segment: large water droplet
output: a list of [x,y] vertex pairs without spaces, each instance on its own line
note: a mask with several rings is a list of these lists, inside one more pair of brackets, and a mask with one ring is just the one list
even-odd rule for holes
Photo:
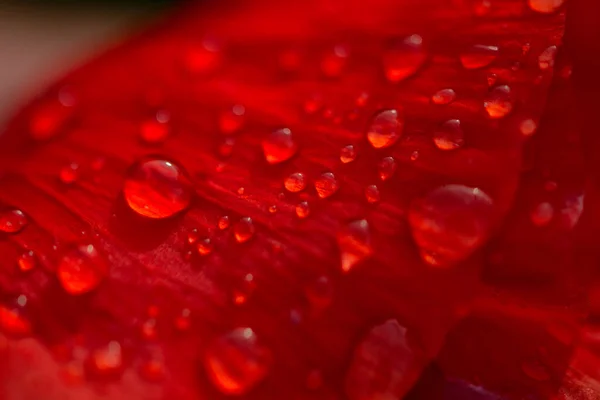
[[240,130],[243,126],[245,118],[245,107],[241,105],[236,105],[231,108],[221,113],[219,119],[219,127],[222,133],[227,135],[232,134]]
[[297,147],[293,139],[291,130],[287,128],[284,128],[273,131],[262,143],[262,147],[267,162],[271,164],[277,164],[286,161],[295,155]]
[[452,89],[442,89],[434,94],[431,99],[432,103],[438,105],[446,105],[451,103],[456,98],[456,94],[454,90]]
[[415,74],[423,65],[427,59],[427,52],[423,45],[423,40],[421,36],[415,34],[405,38],[399,42],[392,45],[385,53],[383,59],[383,63],[385,75],[389,81],[394,83],[399,82]]
[[358,220],[352,222],[341,228],[337,235],[338,245],[340,249],[341,259],[341,267],[344,272],[349,272],[353,267],[367,258],[371,255],[373,251],[371,245],[371,237],[368,222],[365,220]]
[[253,237],[255,232],[255,228],[252,219],[249,217],[244,217],[237,222],[234,227],[234,235],[238,243],[244,243],[248,241]]
[[290,174],[285,180],[284,183],[285,188],[290,192],[295,193],[302,191],[306,185],[306,180],[304,174],[299,172]]
[[96,372],[102,374],[113,374],[121,370],[123,358],[121,346],[119,342],[115,341],[110,341],[108,344],[97,349],[91,354],[91,362]]
[[0,232],[11,233],[17,233],[24,229],[27,226],[28,222],[27,218],[22,211],[15,209],[7,209],[9,210],[0,211]]
[[542,52],[538,58],[538,65],[541,70],[545,70],[552,69],[554,66],[556,56],[557,52],[557,46],[550,46]]
[[485,67],[489,65],[497,58],[499,54],[499,50],[497,46],[479,45],[475,45],[460,54],[460,61],[464,68],[469,69],[476,69]]
[[339,188],[339,185],[333,173],[327,172],[320,175],[320,177],[316,179],[314,184],[318,195],[321,198],[327,198],[331,196],[337,192]]
[[25,295],[20,295],[12,302],[4,304],[0,304],[0,331],[11,335],[20,336],[31,334],[31,324],[27,316],[26,308],[28,300]]
[[531,212],[530,217],[533,224],[540,227],[548,225],[554,217],[554,208],[550,203],[546,202],[542,202],[535,207]]
[[533,135],[537,130],[537,124],[534,120],[530,119],[524,119],[520,124],[519,128],[522,134],[527,137]]
[[541,13],[552,13],[556,11],[564,4],[565,0],[528,0],[528,4],[530,8],[534,11]]
[[64,289],[69,293],[75,295],[86,293],[96,288],[104,278],[108,272],[108,264],[106,260],[97,250],[92,244],[77,246],[64,254],[57,268],[57,276]]
[[26,272],[31,270],[36,266],[37,262],[37,258],[34,252],[32,251],[26,251],[18,258],[17,262],[18,266],[21,271]]
[[230,224],[230,220],[228,216],[221,216],[218,222],[218,227],[220,230],[224,230],[228,228]]
[[378,173],[381,180],[385,181],[391,178],[394,174],[396,170],[397,166],[396,162],[393,157],[384,157],[378,164]]
[[510,86],[503,85],[495,88],[489,93],[484,102],[484,106],[490,118],[495,119],[503,118],[511,112],[513,107],[513,103]]
[[491,228],[491,217],[493,209],[493,200],[481,190],[461,185],[452,184],[437,188],[431,192],[424,198],[413,202],[410,208],[408,217],[413,236],[423,260],[430,265],[440,267],[448,267],[466,258],[486,240]]
[[352,360],[346,376],[345,384],[346,394],[350,400],[400,400],[410,388],[420,373],[421,362],[418,352],[410,346],[407,340],[406,329],[395,320],[389,320],[371,329],[354,351]]
[[437,148],[448,151],[457,149],[463,146],[464,142],[464,135],[460,121],[456,119],[452,119],[447,121],[435,130],[433,138],[434,142]]
[[403,115],[402,115],[396,110],[385,110],[380,112],[373,118],[369,127],[367,130],[367,138],[373,147],[377,149],[389,147],[396,143],[403,133],[404,123]]
[[133,211],[144,217],[156,219],[168,218],[186,209],[190,204],[193,192],[191,183],[181,168],[172,162],[161,159],[149,159],[136,163],[128,172],[125,182],[123,192],[126,202]]
[[342,163],[346,164],[351,162],[355,160],[356,158],[356,151],[353,145],[348,145],[344,147],[343,147],[340,152],[340,159]]
[[210,379],[221,392],[230,395],[237,395],[246,394],[264,379],[269,373],[272,362],[272,356],[269,349],[261,345],[254,331],[250,328],[238,328],[215,340],[207,349],[204,360],[204,364]]
[[304,201],[303,201],[298,204],[295,209],[297,217],[303,219],[308,217],[310,213],[310,208],[308,202]]

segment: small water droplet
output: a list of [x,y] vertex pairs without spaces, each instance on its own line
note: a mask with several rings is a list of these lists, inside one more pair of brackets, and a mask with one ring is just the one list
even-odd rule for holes
[[212,242],[209,237],[201,240],[197,242],[197,248],[198,254],[202,256],[206,256],[210,254],[213,250],[213,246]]
[[145,143],[152,144],[160,143],[166,140],[170,133],[169,123],[170,119],[170,113],[165,110],[159,110],[153,117],[146,120],[140,126],[140,137]]
[[100,156],[95,158],[94,159],[91,163],[90,167],[92,171],[98,172],[105,168],[106,163],[106,159],[105,158]]
[[194,228],[189,232],[187,236],[187,240],[189,244],[193,244],[197,242],[199,238],[199,233],[198,229]]
[[245,193],[245,188],[243,187],[241,187],[237,189],[237,193],[239,196],[243,196]]
[[227,110],[222,112],[219,118],[219,125],[220,131],[224,134],[229,135],[237,132],[242,129],[244,124],[245,116],[246,111],[244,106],[238,104]]
[[174,163],[166,160],[158,159],[146,159],[137,163],[128,171],[123,190],[124,198],[131,209],[141,216],[154,219],[161,219],[170,217],[186,209],[190,204],[193,192],[191,183],[182,169]]
[[186,308],[184,308],[179,315],[175,318],[174,323],[176,329],[180,331],[185,331],[189,329],[191,325],[191,313],[190,309]]
[[419,157],[420,155],[418,151],[416,150],[412,152],[410,158],[411,161],[416,161]]
[[293,140],[291,130],[287,128],[284,128],[273,131],[262,143],[262,147],[266,160],[269,164],[277,164],[288,160],[296,154],[297,150],[297,146]]
[[491,87],[495,86],[496,82],[497,82],[498,78],[497,74],[493,73],[490,73],[486,78],[488,86],[488,87],[492,88]]
[[396,143],[403,133],[404,123],[403,115],[396,110],[384,110],[374,116],[367,131],[367,138],[373,147],[377,149],[389,147]]
[[452,89],[442,89],[434,94],[431,99],[432,103],[438,105],[445,105],[449,104],[454,101],[456,97],[456,92]]
[[265,378],[269,374],[272,363],[272,355],[269,349],[262,345],[251,328],[238,328],[228,333],[223,335],[211,343],[206,352],[204,360],[204,364],[210,379],[217,389],[228,395],[239,395],[246,394]]
[[22,336],[30,334],[32,327],[28,317],[26,309],[28,300],[25,295],[20,295],[10,303],[0,304],[0,331],[11,335]]
[[222,157],[230,157],[233,152],[235,141],[232,137],[228,137],[224,139],[224,141],[219,145],[218,149],[219,155]]
[[295,209],[297,217],[303,219],[308,217],[310,213],[310,208],[308,202],[304,201],[303,201],[298,204],[297,204]]
[[556,53],[557,55],[557,46],[550,46],[543,51],[538,58],[538,64],[540,69],[544,71],[544,70],[548,70],[553,68],[555,63]]
[[368,222],[365,219],[352,222],[341,228],[337,235],[338,245],[340,249],[341,259],[341,267],[343,272],[349,272],[353,267],[367,258],[372,254],[371,239]]
[[62,168],[59,173],[59,180],[64,184],[73,184],[78,180],[80,172],[79,173],[80,168],[79,164],[75,163],[70,163],[70,164]]
[[306,386],[308,390],[314,391],[318,390],[323,387],[323,375],[321,371],[317,369],[314,369],[308,372],[306,379]]
[[145,339],[151,340],[156,338],[157,336],[157,323],[156,319],[152,318],[150,318],[143,322],[143,323],[141,327],[141,331],[142,335]]
[[528,0],[528,4],[530,8],[534,11],[541,13],[552,13],[558,10],[563,4],[566,0]]
[[239,305],[246,303],[246,302],[256,287],[256,283],[255,283],[253,274],[249,273],[244,276],[239,285],[234,289],[233,294],[233,300],[234,304]]
[[220,230],[224,230],[228,228],[230,225],[230,220],[228,216],[223,216],[219,219],[218,223],[218,227]]
[[0,232],[11,233],[18,233],[26,227],[28,223],[28,219],[22,211],[15,209],[7,209],[9,210],[0,211]]
[[162,358],[156,355],[150,355],[152,356],[147,356],[145,360],[141,363],[139,371],[140,375],[145,379],[151,382],[156,382],[162,380],[166,374],[166,370],[164,362]]
[[386,77],[390,82],[395,83],[399,82],[415,74],[423,65],[427,59],[427,52],[423,45],[423,40],[420,35],[414,34],[396,43],[392,44],[384,55],[383,60],[384,71]]
[[212,71],[221,63],[221,49],[219,43],[215,40],[211,38],[205,38],[201,43],[188,49],[184,56],[184,67],[190,72],[194,74],[200,74]]
[[474,6],[474,13],[478,16],[483,16],[489,13],[491,9],[491,1],[489,0],[476,0]]
[[560,211],[560,215],[562,224],[570,229],[574,228],[578,223],[584,210],[584,194],[583,193],[576,195],[572,195],[566,198],[563,206]]
[[394,174],[396,170],[397,166],[395,159],[392,157],[384,157],[378,164],[378,173],[381,180],[385,181],[391,178]]
[[122,364],[122,351],[120,343],[116,341],[110,341],[108,344],[97,349],[91,355],[92,364],[96,372],[103,374],[113,374],[120,371]]
[[64,254],[57,268],[57,276],[62,286],[69,294],[76,295],[86,293],[96,288],[104,278],[108,272],[108,265],[105,259],[92,244],[78,245]]
[[379,190],[376,185],[368,185],[365,189],[365,196],[367,200],[368,203],[373,204],[378,203],[380,200],[380,194]]
[[439,267],[448,267],[466,258],[486,240],[491,228],[491,217],[493,209],[493,200],[481,190],[461,185],[452,184],[439,187],[432,191],[422,199],[414,201],[410,207],[408,217],[414,239],[419,249],[422,259],[428,264]]
[[320,95],[315,94],[308,98],[305,102],[303,107],[305,112],[310,115],[316,113],[317,111],[323,107],[323,101]]
[[330,197],[338,191],[339,185],[333,173],[327,172],[320,175],[320,177],[316,179],[314,184],[316,190],[319,197],[323,199]]
[[550,379],[550,376],[548,371],[539,361],[530,359],[525,361],[521,364],[521,368],[525,375],[532,379],[536,381],[546,381]]
[[331,52],[327,53],[324,57],[321,64],[321,68],[325,76],[330,77],[335,77],[339,76],[342,72],[346,64],[349,55],[349,51],[347,47],[342,45],[338,45],[333,48]]
[[366,92],[361,92],[357,97],[355,101],[356,106],[359,107],[364,107],[367,103],[369,98],[369,94]]
[[550,223],[554,216],[554,208],[550,203],[546,202],[542,202],[535,207],[531,212],[530,217],[533,224],[539,227],[545,226]]
[[504,117],[512,111],[513,104],[510,86],[503,85],[495,88],[490,92],[484,102],[484,106],[491,119],[499,119]]
[[238,243],[244,243],[248,241],[253,237],[255,232],[255,228],[252,219],[249,217],[243,217],[235,224],[234,229],[234,235]]
[[356,159],[356,151],[353,145],[347,145],[341,149],[340,155],[340,159],[342,163],[346,164],[352,162]]
[[308,285],[305,290],[305,294],[307,299],[311,306],[318,310],[324,309],[330,305],[333,301],[334,289],[333,285],[329,277],[325,276],[320,276],[313,282]]
[[285,188],[290,192],[295,193],[299,192],[305,189],[306,181],[304,174],[299,172],[290,174],[285,180],[284,183]]
[[17,262],[18,266],[21,271],[26,272],[31,270],[35,267],[37,263],[37,259],[34,252],[32,251],[26,251],[19,257]]
[[489,66],[499,55],[499,51],[498,47],[494,46],[482,45],[475,45],[460,54],[460,60],[463,67],[467,69],[477,69]]
[[277,205],[270,205],[268,209],[268,210],[270,214],[274,214],[277,213],[278,207],[277,209]]
[[434,133],[433,139],[435,144],[438,149],[447,151],[461,148],[464,143],[464,134],[461,125],[460,120],[454,119],[447,121],[440,126]]
[[345,389],[349,400],[388,399],[401,399],[410,388],[417,378],[423,365],[419,352],[408,343],[406,329],[395,320],[390,320],[372,328],[354,350],[352,360],[345,379]]
[[537,125],[535,121],[531,119],[526,119],[521,122],[519,127],[521,132],[524,136],[532,136],[537,130]]
[[41,105],[32,113],[29,123],[29,130],[32,137],[37,140],[48,140],[59,134],[67,124],[73,115],[74,107],[61,103],[59,99],[52,99]]

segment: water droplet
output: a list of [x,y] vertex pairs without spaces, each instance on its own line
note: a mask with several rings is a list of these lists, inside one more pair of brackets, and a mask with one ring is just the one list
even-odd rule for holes
[[368,203],[373,204],[378,203],[380,200],[380,194],[379,190],[376,185],[368,185],[365,189],[365,196],[367,200]]
[[557,52],[557,46],[550,46],[541,53],[538,59],[538,65],[541,70],[546,70],[554,68],[555,59]]
[[489,0],[476,0],[474,6],[474,12],[477,16],[481,16],[485,15],[489,13],[491,9],[491,1]]
[[496,83],[498,79],[498,78],[497,74],[493,73],[491,73],[487,76],[486,80],[487,80],[488,87],[493,87]]
[[17,262],[18,266],[21,271],[26,272],[31,270],[36,267],[37,261],[34,251],[26,251],[19,257]]
[[219,219],[218,223],[218,227],[220,230],[224,230],[228,228],[230,224],[230,220],[228,216],[223,216]]
[[313,114],[323,107],[323,101],[320,95],[315,94],[310,97],[305,101],[304,106],[304,111],[308,114]]
[[105,158],[100,156],[93,159],[90,166],[91,170],[97,172],[101,171],[105,167],[106,163],[106,159]]
[[198,254],[202,256],[206,256],[210,254],[213,250],[213,245],[210,239],[211,238],[207,238],[200,240],[197,244],[197,248]]
[[319,390],[323,385],[323,376],[321,371],[317,369],[315,369],[308,372],[306,379],[306,386],[308,390],[314,391]]
[[210,379],[219,391],[229,395],[239,395],[246,394],[265,378],[269,373],[272,363],[272,356],[270,350],[262,345],[251,328],[238,328],[215,340],[207,349],[204,360],[204,364]]
[[475,45],[470,48],[464,52],[460,54],[460,61],[464,68],[469,69],[476,69],[486,67],[490,65],[499,55],[499,51],[498,47],[494,46],[482,45]]
[[4,304],[0,304],[0,331],[11,335],[22,336],[30,334],[32,327],[27,315],[26,309],[28,300],[25,295],[20,295],[12,302]]
[[537,130],[537,125],[535,121],[531,119],[526,119],[521,122],[519,129],[520,128],[521,133],[525,136],[532,136]]
[[385,181],[391,178],[394,174],[396,170],[397,166],[395,159],[392,157],[384,157],[378,164],[378,173],[381,180]]
[[420,155],[418,151],[416,150],[412,152],[410,158],[411,161],[416,161],[419,157]]
[[31,136],[37,140],[48,140],[59,134],[71,118],[74,111],[74,107],[61,103],[59,99],[52,99],[41,105],[34,111],[29,122],[29,128]]
[[262,143],[263,151],[267,162],[271,164],[277,164],[286,161],[295,155],[297,151],[297,146],[293,140],[291,130],[287,128],[284,128],[273,131]]
[[156,382],[162,380],[166,373],[165,365],[161,356],[153,355],[148,357],[141,363],[139,371],[140,375],[145,379],[152,382]]
[[149,320],[144,321],[144,322],[141,327],[141,331],[142,335],[145,339],[151,340],[156,338],[157,336],[157,323],[156,319],[152,318],[147,319]]
[[243,278],[240,283],[233,292],[233,302],[237,305],[241,305],[245,303],[255,289],[256,285],[253,274],[247,273]]
[[236,224],[234,228],[234,235],[238,243],[244,243],[248,241],[253,237],[255,232],[255,228],[252,219],[249,217],[242,217]]
[[232,137],[227,137],[219,146],[218,151],[220,156],[223,157],[230,157],[233,152],[235,141]]
[[434,94],[431,99],[432,103],[438,105],[445,105],[449,104],[454,101],[456,97],[456,92],[452,89],[442,89]]
[[241,105],[236,105],[231,108],[221,113],[219,119],[219,125],[220,131],[224,134],[229,135],[239,131],[243,127],[245,118],[245,107]]
[[295,193],[299,192],[305,189],[306,181],[304,174],[299,172],[290,174],[285,180],[284,183],[285,188],[290,192]]
[[184,61],[185,68],[190,72],[196,74],[206,73],[214,70],[221,62],[221,49],[219,43],[213,39],[209,38],[205,38],[201,44],[189,48],[185,54]]
[[108,265],[106,260],[97,250],[94,246],[90,244],[76,246],[64,254],[57,268],[57,275],[60,282],[64,289],[70,294],[75,295],[86,293],[96,288],[104,278],[108,272]]
[[338,245],[340,249],[341,259],[341,267],[344,272],[349,272],[353,267],[367,258],[372,254],[371,239],[368,222],[365,219],[352,222],[341,228],[337,235]]
[[273,214],[277,213],[278,207],[277,209],[277,205],[270,205],[268,209],[269,213]]
[[541,13],[552,13],[558,10],[563,4],[566,0],[528,0],[528,4],[530,8],[534,11]]
[[333,173],[329,172],[321,174],[319,178],[315,180],[315,188],[319,197],[323,199],[330,197],[338,191],[339,187],[338,183]]
[[303,201],[298,204],[297,204],[295,209],[297,217],[303,219],[308,217],[310,213],[310,208],[308,202],[304,201]]
[[404,126],[404,117],[396,110],[385,110],[378,113],[372,120],[367,132],[367,138],[373,147],[377,149],[389,147],[396,143],[402,134]]
[[554,208],[550,203],[546,202],[542,202],[535,207],[531,212],[530,217],[533,224],[539,227],[545,226],[550,223],[554,216]]
[[237,193],[239,196],[243,196],[245,193],[245,188],[243,187],[241,187],[237,189]]
[[341,149],[340,155],[340,159],[342,163],[346,164],[352,162],[356,159],[356,151],[353,145],[347,145]]
[[415,34],[405,38],[401,41],[392,45],[384,54],[383,61],[385,75],[388,80],[393,83],[399,82],[415,74],[423,65],[427,59],[427,52],[423,45],[423,40],[421,36]]
[[584,209],[584,194],[569,196],[564,202],[563,208],[560,211],[561,221],[563,225],[570,229],[574,228],[576,226],[580,219]]
[[503,85],[495,88],[490,92],[484,102],[484,106],[491,119],[499,119],[504,117],[512,111],[513,105],[510,86]]
[[199,238],[199,233],[198,229],[194,228],[189,232],[187,236],[187,240],[189,244],[193,244],[197,242]]
[[128,171],[125,182],[123,192],[126,202],[133,211],[144,217],[156,219],[168,218],[186,209],[190,204],[193,192],[191,183],[181,168],[170,161],[159,159],[147,159],[137,163]]
[[169,135],[170,131],[169,126],[170,116],[169,112],[160,109],[155,116],[143,122],[140,126],[140,136],[143,141],[149,144],[154,144],[163,142]]
[[389,320],[371,329],[366,336],[354,350],[352,360],[346,376],[345,387],[349,400],[393,399],[401,399],[410,388],[418,376],[422,362],[420,355],[408,342],[406,328],[402,326],[395,320]]
[[457,149],[462,147],[464,143],[464,135],[460,121],[456,119],[452,119],[447,121],[438,128],[434,133],[433,139],[435,144],[438,149],[448,151]]
[[11,233],[17,233],[24,229],[27,226],[28,222],[27,218],[22,211],[15,209],[10,209],[8,210],[0,211],[0,232]]
[[331,304],[333,300],[334,290],[333,285],[330,279],[326,276],[321,276],[306,287],[305,292],[306,297],[311,306],[319,310],[327,307]]
[[97,372],[101,374],[112,374],[120,371],[122,364],[122,351],[120,343],[116,341],[110,341],[107,345],[99,348],[94,351],[91,356],[92,364]]
[[191,312],[188,308],[184,308],[181,312],[175,319],[174,324],[176,329],[180,331],[185,331],[189,329],[191,325]]
[[521,368],[524,373],[530,378],[536,381],[546,381],[550,379],[550,376],[548,371],[539,361],[530,359],[525,361],[521,364]]
[[59,180],[64,184],[73,184],[78,180],[79,176],[79,172],[80,166],[76,163],[70,163],[70,164],[62,168],[59,173]]
[[342,72],[346,64],[349,53],[348,48],[342,45],[336,45],[332,51],[325,55],[323,59],[321,64],[321,68],[325,76],[330,77],[335,77],[339,76]]
[[486,240],[491,228],[491,217],[493,209],[493,200],[481,190],[461,185],[452,184],[439,187],[432,191],[422,199],[413,202],[409,210],[408,217],[414,239],[419,249],[422,259],[428,264],[439,267],[448,267],[466,258]]
[[361,92],[357,97],[355,101],[356,106],[359,107],[364,107],[367,103],[369,98],[369,94],[366,92]]

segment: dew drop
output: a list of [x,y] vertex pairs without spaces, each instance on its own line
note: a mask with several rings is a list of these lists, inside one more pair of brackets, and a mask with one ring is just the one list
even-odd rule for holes
[[188,49],[184,57],[184,64],[186,69],[190,72],[196,74],[206,73],[214,70],[221,62],[221,49],[218,43],[213,39],[209,38],[205,38],[201,44],[192,47]]
[[418,151],[416,150],[412,152],[410,158],[411,161],[415,161],[418,160],[418,159],[420,155]]
[[180,331],[185,331],[189,329],[191,325],[191,312],[188,308],[184,308],[179,315],[175,318],[174,323],[176,329]]
[[408,342],[406,328],[402,326],[395,320],[390,320],[372,328],[354,350],[352,360],[345,379],[345,389],[349,400],[401,399],[410,388],[420,373],[421,361],[418,353]]
[[108,264],[104,257],[98,252],[94,245],[87,244],[77,246],[64,254],[57,268],[57,276],[62,286],[69,294],[78,295],[86,293],[96,288],[104,278],[108,272]]
[[557,46],[550,46],[542,52],[538,58],[538,64],[540,69],[544,71],[551,69],[554,67],[557,50]]
[[368,185],[365,189],[365,196],[368,203],[373,204],[378,203],[380,200],[380,194],[379,190],[376,185]]
[[242,278],[240,284],[233,290],[233,300],[234,304],[239,305],[245,304],[252,293],[255,289],[256,285],[253,274],[249,273]]
[[221,143],[220,144],[218,150],[220,156],[223,157],[230,157],[233,152],[235,141],[232,137],[228,137]]
[[218,223],[218,227],[220,230],[224,230],[228,228],[230,225],[230,220],[228,216],[223,216],[219,219]]
[[26,251],[18,258],[17,262],[18,266],[21,271],[26,272],[31,270],[35,267],[37,263],[37,259],[34,252],[32,251]]
[[286,178],[284,182],[284,185],[287,190],[292,193],[296,193],[301,191],[305,189],[306,183],[305,175],[299,172],[295,172],[297,173],[293,173]]
[[108,344],[97,349],[91,355],[92,364],[97,373],[104,374],[112,374],[121,370],[122,364],[122,351],[120,343],[116,341],[110,341]]
[[141,331],[142,335],[144,338],[149,340],[154,339],[157,337],[157,323],[156,319],[152,318],[151,318],[143,322],[141,327]]
[[312,307],[318,310],[323,309],[327,307],[331,304],[333,300],[334,290],[333,285],[329,277],[325,276],[320,276],[313,282],[308,285],[305,290],[305,294],[308,301]]
[[227,110],[221,113],[219,119],[219,128],[222,133],[227,135],[233,134],[241,130],[244,124],[245,116],[246,111],[244,106],[238,104]]
[[293,140],[291,130],[287,128],[284,128],[273,131],[262,143],[262,147],[266,160],[269,164],[277,164],[288,160],[296,154],[297,150],[297,146]]
[[141,216],[154,219],[161,219],[170,217],[186,209],[190,204],[193,192],[191,183],[181,168],[172,162],[161,159],[147,159],[137,163],[128,171],[123,190],[124,198],[131,209]]
[[373,147],[377,149],[389,147],[396,143],[402,134],[404,126],[404,117],[396,110],[384,110],[374,116],[367,131],[367,138]]
[[303,201],[298,204],[297,204],[295,209],[297,217],[303,219],[308,217],[310,213],[310,208],[308,202],[304,201]]
[[316,179],[314,184],[316,190],[319,197],[323,199],[330,197],[338,191],[339,185],[333,173],[327,172],[320,175],[320,177]]
[[447,121],[440,126],[434,133],[433,139],[435,144],[438,149],[447,151],[461,148],[464,143],[464,134],[462,129],[460,120],[454,119]]
[[549,371],[548,373],[547,369],[538,361],[529,359],[531,360],[526,360],[521,364],[521,368],[524,374],[530,378],[536,381],[546,381],[550,379]]
[[498,79],[498,78],[497,74],[493,73],[492,73],[488,75],[486,79],[487,81],[488,87],[493,87],[496,83]]
[[535,207],[531,212],[530,217],[533,224],[539,227],[542,227],[548,225],[554,217],[554,208],[550,203],[546,202],[542,202]]
[[418,247],[421,257],[427,264],[438,267],[448,267],[465,259],[485,241],[491,229],[491,217],[493,209],[493,200],[480,189],[454,184],[450,184],[435,189],[422,199],[414,201],[410,207],[408,217],[414,239]]
[[153,144],[160,143],[166,140],[170,133],[169,125],[170,117],[170,113],[164,110],[159,110],[155,116],[146,120],[140,126],[140,136],[143,141],[149,144]]
[[477,69],[489,66],[499,55],[499,51],[498,47],[494,46],[482,45],[475,45],[470,48],[462,53],[461,53],[459,57],[462,65],[465,69]]
[[337,240],[341,256],[341,267],[343,272],[349,272],[355,266],[367,258],[372,254],[371,239],[368,222],[365,219],[352,222],[341,228],[337,235]]
[[272,363],[272,355],[269,349],[262,345],[251,328],[238,328],[220,337],[210,344],[205,354],[204,363],[208,376],[217,389],[223,393],[230,395],[241,395],[249,392],[269,374]]
[[23,212],[19,210],[15,209],[10,209],[8,210],[0,211],[0,232],[11,233],[17,233],[24,229],[27,226],[28,222],[27,218]]
[[249,217],[243,217],[235,224],[234,229],[234,234],[235,238],[238,243],[244,243],[248,241],[253,237],[255,232],[255,228],[252,219]]
[[339,76],[342,72],[347,62],[349,52],[347,47],[342,45],[336,45],[332,51],[325,55],[322,61],[321,66],[324,75],[328,77],[335,77]]
[[456,97],[456,92],[452,89],[442,89],[434,94],[431,99],[432,103],[438,105],[445,105],[449,104],[454,101]]
[[378,164],[378,173],[381,180],[385,181],[391,178],[394,174],[397,168],[396,160],[392,157],[384,157]]
[[106,163],[106,159],[103,157],[97,157],[92,160],[90,167],[92,171],[97,172],[101,171],[105,167]]
[[211,238],[207,238],[200,240],[197,244],[197,248],[198,254],[202,256],[206,256],[212,253],[213,249],[213,245],[211,240],[209,239]]
[[13,301],[9,303],[0,304],[0,331],[11,335],[22,336],[30,334],[32,327],[27,315],[26,309],[28,301],[27,297],[24,295],[20,295]]
[[237,193],[239,196],[243,196],[245,193],[245,188],[243,187],[241,187],[237,189]]
[[189,244],[193,244],[197,242],[199,238],[199,233],[198,229],[194,228],[189,232],[187,236],[187,240]]
[[276,214],[278,209],[276,205],[270,205],[268,209],[268,210],[270,214]]
[[556,11],[564,4],[565,0],[528,0],[528,4],[530,8],[534,11],[541,13],[552,13]]
[[53,99],[39,106],[33,113],[29,122],[29,128],[31,136],[35,139],[41,141],[50,139],[59,134],[66,125],[73,115],[74,109],[71,105],[64,104],[57,99]]
[[421,36],[417,34],[413,34],[394,44],[385,52],[383,59],[383,63],[385,75],[388,80],[393,83],[399,82],[413,75],[423,66],[427,59],[427,52],[423,45],[423,40]]
[[304,103],[303,107],[305,112],[310,115],[315,113],[320,109],[323,107],[323,101],[320,95],[313,95],[307,99]]
[[510,86],[505,85],[494,88],[488,95],[484,102],[484,106],[491,119],[499,119],[504,117],[512,111],[513,105]]
[[165,364],[161,357],[155,355],[147,357],[141,364],[139,371],[140,375],[145,379],[151,382],[155,382],[159,381],[163,379],[166,373]]
[[578,223],[584,210],[584,194],[582,193],[578,195],[573,195],[564,200],[564,204],[560,211],[560,215],[562,224],[570,229],[574,228]]
[[524,136],[528,137],[534,135],[537,130],[537,125],[535,121],[531,119],[526,119],[521,122],[519,127],[520,131]]
[[348,145],[344,147],[343,147],[340,152],[340,158],[341,162],[345,164],[353,162],[356,158],[356,151],[353,145]]
[[361,92],[357,97],[355,101],[356,106],[359,107],[364,107],[367,103],[369,99],[370,95],[366,92]]
[[491,1],[489,0],[476,0],[474,6],[474,11],[477,16],[481,16],[485,15],[489,13],[491,9]]
[[60,170],[59,175],[59,179],[62,183],[67,185],[75,183],[78,180],[80,172],[80,168],[79,164],[75,163],[71,163]]

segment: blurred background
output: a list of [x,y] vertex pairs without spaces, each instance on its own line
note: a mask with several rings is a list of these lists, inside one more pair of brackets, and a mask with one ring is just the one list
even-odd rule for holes
[[175,7],[182,2],[162,0],[0,0],[0,127],[4,124],[17,109],[25,104],[47,85],[88,59],[166,14],[170,8]]

